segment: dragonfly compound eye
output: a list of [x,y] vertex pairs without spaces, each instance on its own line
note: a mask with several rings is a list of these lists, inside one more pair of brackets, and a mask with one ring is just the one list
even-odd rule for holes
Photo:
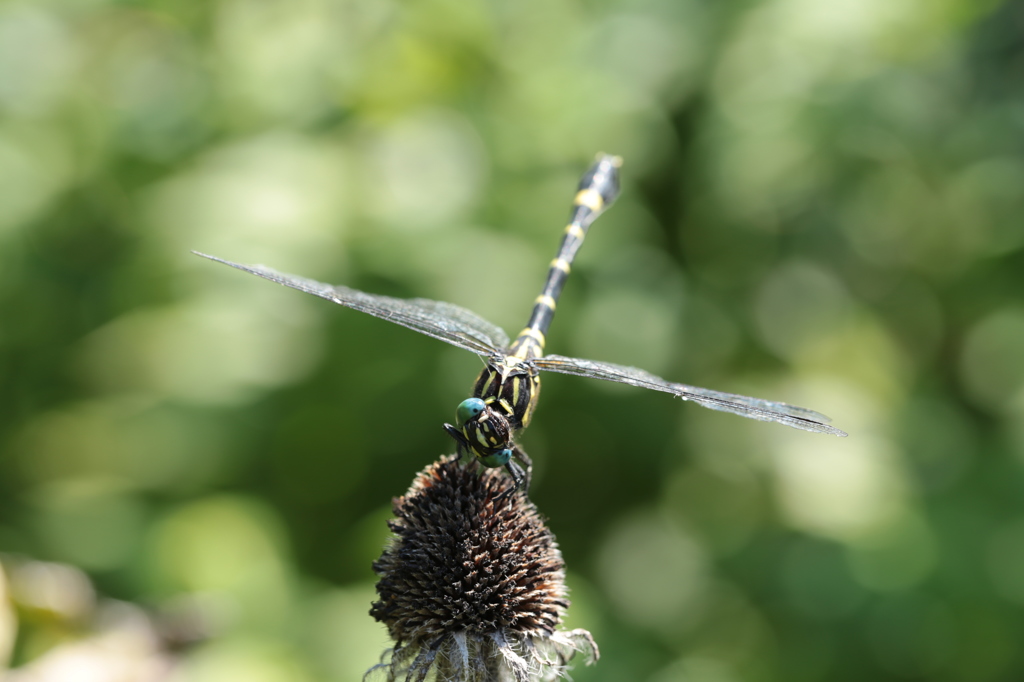
[[456,418],[458,426],[462,426],[472,419],[480,415],[486,408],[485,402],[479,398],[470,398],[461,402],[457,408],[456,413]]
[[506,465],[512,457],[513,453],[511,449],[507,448],[496,453],[478,457],[483,465],[490,468],[499,467]]

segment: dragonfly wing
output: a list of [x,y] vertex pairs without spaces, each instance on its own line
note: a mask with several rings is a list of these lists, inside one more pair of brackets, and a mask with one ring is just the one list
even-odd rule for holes
[[503,330],[472,312],[454,304],[426,299],[402,299],[367,293],[339,285],[332,285],[276,271],[261,265],[244,265],[194,251],[198,255],[292,288],[321,297],[341,305],[406,327],[485,357],[501,355],[510,342]]
[[471,311],[463,307],[447,302],[421,298],[404,300],[398,299],[390,299],[410,304],[432,315],[444,318],[465,328],[468,333],[472,333],[490,347],[490,353],[503,351],[508,348],[510,341],[509,337],[502,329]]
[[668,393],[711,409],[728,412],[763,421],[773,421],[804,430],[846,437],[846,433],[828,424],[829,418],[811,410],[786,404],[711,390],[667,381],[641,369],[608,363],[554,355],[549,355],[531,361],[538,369],[617,382]]

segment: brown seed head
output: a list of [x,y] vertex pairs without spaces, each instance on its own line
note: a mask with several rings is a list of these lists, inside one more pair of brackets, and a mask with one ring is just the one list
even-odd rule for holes
[[455,456],[430,465],[419,474],[407,493],[393,502],[395,517],[388,525],[396,536],[373,567],[380,578],[376,588],[381,599],[373,604],[370,614],[386,625],[396,644],[389,663],[377,667],[387,669],[387,678],[423,679],[433,666],[452,680],[493,679],[480,673],[492,668],[495,681],[503,664],[516,680],[539,679],[532,676],[558,674],[577,648],[597,656],[596,647],[586,631],[555,632],[569,604],[564,583],[564,564],[554,538],[532,504],[520,493],[502,496],[513,484],[500,470],[488,469],[481,473],[472,465],[462,465]]

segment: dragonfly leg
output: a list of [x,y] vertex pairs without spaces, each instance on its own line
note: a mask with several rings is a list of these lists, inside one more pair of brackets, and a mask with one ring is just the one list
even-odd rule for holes
[[514,451],[514,457],[519,460],[525,465],[525,469],[518,464],[513,460],[508,461],[505,466],[506,470],[513,479],[514,485],[498,496],[497,500],[499,501],[521,489],[524,495],[528,493],[530,485],[532,472],[532,461],[526,453],[517,445],[513,445]]
[[524,494],[528,493],[532,476],[532,460],[522,448],[517,444],[513,446],[514,456],[517,459],[525,466],[524,479],[524,483],[522,487]]
[[513,480],[513,486],[505,490],[494,499],[498,502],[513,494],[518,490],[522,489],[525,493],[528,488],[529,482],[529,477],[518,464],[511,460],[505,466],[505,468]]
[[446,423],[442,426],[448,434],[456,443],[456,449],[457,453],[460,457],[466,452],[471,452],[470,444],[460,430],[450,424]]

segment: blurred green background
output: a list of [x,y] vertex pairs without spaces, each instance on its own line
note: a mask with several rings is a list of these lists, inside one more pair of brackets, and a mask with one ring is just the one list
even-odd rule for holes
[[[379,293],[456,301],[515,332],[523,325],[559,238],[578,177],[598,150],[624,156],[623,195],[589,233],[548,339],[550,352],[636,365],[674,380],[804,405],[829,414],[851,437],[842,440],[711,412],[656,393],[547,374],[537,416],[521,441],[537,465],[532,495],[562,544],[574,600],[567,626],[591,629],[603,652],[599,665],[574,671],[577,681],[791,682],[874,680],[1024,680],[1024,161],[1024,3],[989,0],[518,0],[121,0],[13,1],[0,4],[0,545],[10,567],[29,558],[83,568],[102,595],[166,614],[185,601],[202,614],[210,638],[180,654],[173,680],[355,681],[386,646],[383,628],[367,616],[391,497],[403,493],[416,471],[453,447],[442,430],[481,366],[475,357],[420,335],[195,257],[193,249]],[[21,597],[14,666],[102,626],[78,616],[78,630],[60,625],[58,602],[30,605]]]

